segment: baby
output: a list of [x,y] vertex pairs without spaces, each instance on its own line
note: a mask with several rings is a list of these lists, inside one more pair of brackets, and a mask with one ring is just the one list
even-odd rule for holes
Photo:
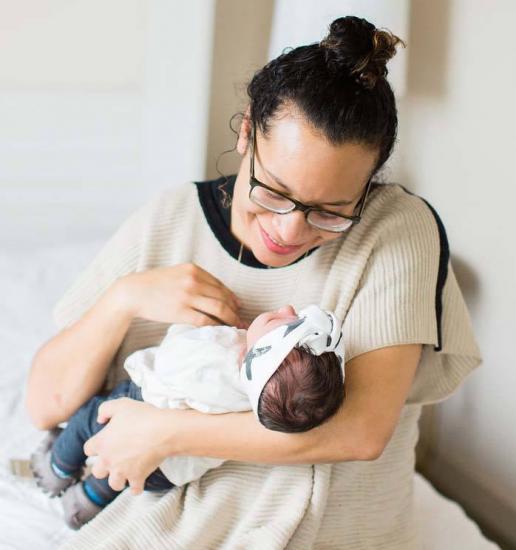
[[[31,466],[39,486],[52,496],[61,496],[66,523],[77,530],[97,514],[120,493],[109,486],[107,477],[99,480],[91,474],[81,481],[86,456],[83,451],[84,442],[106,425],[97,423],[98,406],[105,400],[126,397],[147,402],[161,408],[190,408],[209,413],[220,413],[253,410],[262,425],[271,430],[290,433],[307,431],[323,423],[338,410],[344,398],[344,353],[340,320],[331,313],[311,304],[298,313],[289,305],[257,316],[247,330],[224,326],[193,327],[181,324],[171,325],[160,345],[137,351],[127,357],[124,366],[131,378],[120,383],[106,396],[95,396],[85,403],[70,419],[64,431],[58,428],[51,431],[31,457]],[[166,459],[145,481],[144,490],[159,491],[182,485],[200,477],[208,470],[222,464],[224,460],[205,457],[172,456]]]

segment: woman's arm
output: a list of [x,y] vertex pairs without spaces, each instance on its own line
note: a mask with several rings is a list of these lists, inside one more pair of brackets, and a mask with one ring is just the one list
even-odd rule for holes
[[88,399],[100,390],[109,366],[129,327],[132,317],[121,294],[122,290],[117,280],[101,297],[90,310],[72,325],[62,330],[39,349],[33,359],[27,385],[26,400],[26,408],[35,426],[41,429],[49,429],[66,420]]
[[208,456],[230,460],[275,464],[324,463],[359,460],[374,460],[380,456],[391,437],[408,394],[420,358],[421,344],[387,347],[357,356],[346,365],[346,396],[344,404],[336,415],[319,427],[304,433],[288,434],[268,430],[259,424],[253,413],[206,414],[191,410],[159,409],[148,404],[124,398],[103,402],[99,408],[99,422],[109,421],[104,429],[88,440],[84,446],[86,455],[97,455],[99,459],[92,468],[92,473],[100,479],[109,475],[113,489],[123,488],[127,479],[134,494],[141,493],[146,478],[166,457],[175,455]]
[[197,326],[225,324],[240,327],[242,322],[238,314],[238,302],[236,296],[211,274],[194,264],[187,263],[130,273],[115,280],[91,308],[75,323],[64,329],[42,346],[34,357],[27,387],[26,406],[33,423],[41,429],[48,429],[69,418],[81,405],[101,388],[111,362],[125,336],[133,318],[137,317],[157,322],[193,324]]
[[351,360],[346,366],[346,397],[343,405],[336,415],[317,428],[301,434],[287,434],[268,430],[259,424],[252,413],[232,413],[221,415],[209,415],[193,411],[182,411],[181,421],[174,420],[174,410],[164,411],[163,423],[167,423],[167,413],[171,425],[177,424],[176,429],[168,430],[171,436],[165,444],[168,455],[183,455],[206,456],[234,460],[280,464],[305,463],[327,463],[354,460],[373,460],[379,457],[392,436],[413,380],[421,352],[421,344],[388,347],[366,353]]

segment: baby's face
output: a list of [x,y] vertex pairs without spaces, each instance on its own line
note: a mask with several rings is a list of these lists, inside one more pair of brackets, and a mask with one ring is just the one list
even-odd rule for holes
[[246,352],[250,350],[253,345],[264,335],[279,326],[287,324],[298,317],[293,307],[289,305],[286,305],[275,311],[267,312],[263,313],[256,317],[247,330],[247,345]]

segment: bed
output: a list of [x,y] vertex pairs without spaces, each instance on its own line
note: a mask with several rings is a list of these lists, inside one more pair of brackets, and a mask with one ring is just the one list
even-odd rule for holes
[[[26,459],[42,437],[42,432],[32,427],[24,407],[25,382],[31,360],[39,346],[56,332],[51,317],[52,307],[79,272],[94,256],[101,246],[101,240],[82,243],[42,247],[32,250],[0,251],[0,288],[2,293],[0,327],[0,345],[4,352],[0,367],[0,510],[0,548],[16,550],[48,550],[57,548],[72,532],[64,523],[59,500],[49,498],[38,489],[32,479],[16,475],[11,470],[11,459]],[[424,550],[439,550],[451,548],[467,548],[471,550],[500,548],[484,537],[478,527],[465,513],[459,505],[438,493],[426,479],[416,473],[414,479],[417,516]]]

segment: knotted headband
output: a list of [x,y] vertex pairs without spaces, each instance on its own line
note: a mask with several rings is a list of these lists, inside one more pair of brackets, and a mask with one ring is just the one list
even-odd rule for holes
[[248,395],[254,412],[257,413],[259,399],[264,387],[274,373],[285,358],[294,347],[306,347],[313,355],[320,355],[325,352],[334,352],[337,356],[341,366],[344,378],[344,346],[342,334],[342,322],[332,313],[312,304],[299,311],[297,319],[289,323],[275,328],[257,340],[244,358],[240,373],[240,378],[244,389]]

